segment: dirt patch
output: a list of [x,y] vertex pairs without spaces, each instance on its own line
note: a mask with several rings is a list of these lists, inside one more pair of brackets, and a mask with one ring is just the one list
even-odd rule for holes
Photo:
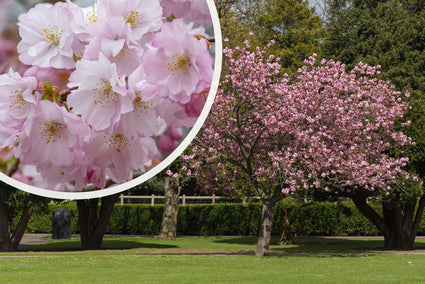
[[21,241],[19,246],[21,247],[37,245],[47,244],[52,242],[52,235],[50,234],[24,234]]
[[175,249],[171,250],[167,249],[162,249],[164,250],[141,251],[135,251],[136,253],[145,254],[155,254],[162,255],[160,254],[169,255],[177,254],[196,255],[252,255],[254,254],[254,250],[240,250],[230,251],[210,250],[188,249]]

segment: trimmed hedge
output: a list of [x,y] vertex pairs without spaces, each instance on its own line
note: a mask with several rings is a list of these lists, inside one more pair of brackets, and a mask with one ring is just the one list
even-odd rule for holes
[[[379,235],[380,233],[376,227],[365,217],[360,213],[353,203],[349,202],[339,202],[337,203],[323,203],[289,204],[287,210],[290,216],[291,231],[294,235],[303,236],[335,236],[339,235],[360,236],[370,236]],[[380,207],[377,205],[372,205],[376,211],[380,211]],[[278,229],[276,224],[273,226]]]
[[[283,226],[285,211],[289,218],[291,231],[295,236],[313,236],[352,235],[379,235],[378,231],[373,224],[362,215],[351,202],[325,203],[302,203],[288,199],[278,204],[275,215],[273,231],[273,235],[281,235]],[[253,236],[257,235],[261,216],[261,204],[243,204],[192,205],[180,206],[178,220],[178,235],[234,235]],[[159,235],[163,205],[152,206],[144,204],[135,205],[131,204],[123,206],[116,204],[106,232],[108,234],[153,235]],[[75,201],[61,204],[50,204],[47,214],[34,216],[30,220],[27,230],[28,233],[51,233],[52,213],[55,209],[65,208],[71,211],[72,225],[72,233],[79,233],[78,212]],[[425,230],[425,224],[423,221],[417,235],[423,235]],[[375,209],[380,209],[376,204]]]

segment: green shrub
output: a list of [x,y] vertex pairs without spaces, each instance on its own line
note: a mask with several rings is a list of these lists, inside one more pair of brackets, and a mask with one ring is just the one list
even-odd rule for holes
[[[342,202],[334,203],[328,202],[306,203],[287,198],[279,203],[276,209],[274,221],[273,234],[281,236],[285,213],[290,221],[290,230],[295,236],[344,235],[378,235],[379,232],[372,223],[359,212],[352,202]],[[234,235],[257,236],[261,215],[261,204],[256,203],[246,205],[238,204],[194,205],[179,206],[177,235]],[[159,235],[162,216],[163,205],[135,204],[122,205],[116,204],[106,231],[107,234]],[[47,213],[34,216],[30,219],[27,232],[32,233],[51,233],[52,213],[55,209],[65,208],[71,211],[72,225],[72,233],[79,233],[78,214],[76,202],[49,204],[49,209]],[[425,222],[423,220],[417,235],[425,235]],[[375,209],[379,209],[379,205],[372,205]]]

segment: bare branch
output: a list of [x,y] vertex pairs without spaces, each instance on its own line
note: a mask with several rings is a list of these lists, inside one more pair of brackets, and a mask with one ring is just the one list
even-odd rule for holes
[[60,95],[62,101],[66,101],[68,95],[73,91],[78,89],[77,85],[76,87],[74,87],[64,90],[62,92],[61,91],[59,95]]

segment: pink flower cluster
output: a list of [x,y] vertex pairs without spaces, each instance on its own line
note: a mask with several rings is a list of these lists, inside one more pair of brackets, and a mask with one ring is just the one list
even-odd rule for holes
[[103,189],[108,178],[119,184],[132,179],[134,171],[143,172],[161,159],[162,154],[157,145],[159,139],[161,148],[171,152],[182,136],[178,134],[181,127],[191,128],[202,110],[212,81],[213,64],[208,37],[203,27],[193,28],[194,23],[203,24],[212,23],[209,13],[202,14],[206,5],[205,0],[195,1],[176,1],[180,4],[187,3],[195,6],[181,15],[181,11],[169,10],[169,1],[105,0],[87,8],[81,8],[69,1],[53,4],[40,4],[19,17],[19,31],[21,39],[18,45],[19,58],[24,64],[32,66],[22,76],[12,70],[0,76],[0,142],[2,147],[11,147],[23,165],[33,165],[45,181],[53,188],[69,188],[56,185],[66,183],[73,183],[71,190],[78,191],[91,184]]
[[409,178],[409,174],[402,169],[409,159],[389,157],[387,148],[412,144],[411,139],[396,129],[395,123],[409,106],[403,102],[401,93],[394,91],[394,86],[375,77],[380,68],[360,63],[350,72],[345,72],[345,65],[339,62],[323,60],[317,64],[315,55],[306,60],[304,65],[296,74],[279,76],[280,65],[275,57],[264,58],[268,48],[252,50],[248,41],[244,48],[224,49],[225,64],[224,79],[206,123],[193,142],[192,153],[183,157],[186,167],[196,175],[200,175],[202,181],[229,189],[243,188],[247,181],[263,196],[274,196],[276,189],[288,193],[310,188],[321,188],[338,194],[358,189],[373,191],[379,189],[387,194],[399,177]]
[[340,62],[323,60],[316,65],[316,56],[312,55],[298,72],[296,80],[286,80],[276,85],[273,91],[282,104],[265,118],[268,131],[280,141],[281,146],[269,154],[270,160],[289,178],[298,181],[286,190],[291,191],[306,188],[321,188],[338,193],[361,189],[373,191],[379,189],[387,193],[396,182],[399,175],[409,178],[409,174],[402,169],[406,164],[409,158],[395,158],[388,155],[387,150],[390,146],[397,147],[412,144],[411,138],[396,129],[395,121],[403,116],[408,104],[402,101],[402,94],[393,90],[395,86],[375,78],[379,71],[379,66],[369,66],[361,62],[349,72],[345,72],[345,65]]

